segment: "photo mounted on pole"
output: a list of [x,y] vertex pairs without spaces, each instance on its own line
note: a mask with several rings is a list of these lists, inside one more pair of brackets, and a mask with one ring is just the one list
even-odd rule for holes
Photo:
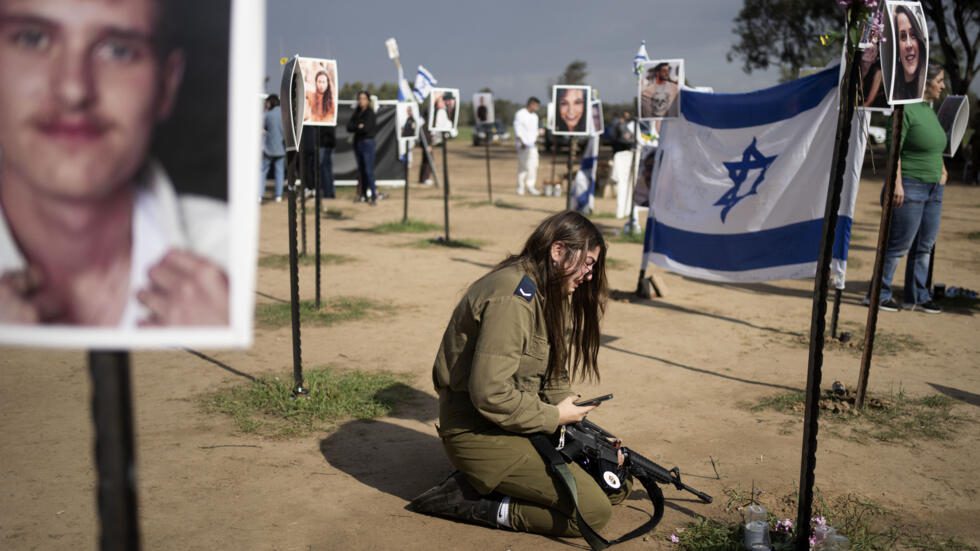
[[433,87],[429,99],[429,115],[428,119],[430,132],[438,132],[451,133],[455,134],[457,127],[459,115],[459,89]]
[[638,81],[638,102],[637,111],[639,120],[660,120],[676,118],[680,115],[684,81],[684,59],[663,59],[647,61],[640,65],[640,77]]
[[[211,2],[132,0],[122,8],[114,3],[52,0],[44,2],[18,2],[14,17],[10,1],[0,4],[4,30],[10,36],[36,36],[37,42],[6,40],[0,43],[0,278],[5,298],[0,304],[0,343],[52,347],[100,348],[241,347],[251,344],[258,210],[253,194],[238,193],[243,182],[252,181],[261,162],[261,103],[255,99],[262,72],[262,10],[252,2],[226,0]],[[66,82],[66,66],[87,83],[82,101],[66,96],[57,84]],[[36,212],[47,212],[56,217],[42,224]],[[106,42],[108,37],[126,36],[125,42]]]
[[582,85],[555,85],[552,89],[552,105],[556,106],[554,110],[552,133],[557,136],[589,136],[589,125],[588,121],[591,103],[591,96],[592,90],[590,86]]

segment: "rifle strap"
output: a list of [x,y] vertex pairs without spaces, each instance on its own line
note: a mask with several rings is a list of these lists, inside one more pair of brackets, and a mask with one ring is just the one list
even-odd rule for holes
[[562,486],[569,496],[574,506],[575,519],[582,535],[593,551],[599,551],[608,548],[610,543],[597,533],[581,516],[577,493],[577,486],[573,475],[567,464],[566,460],[551,442],[547,435],[540,433],[529,436],[531,443],[546,462],[550,468],[562,482]]

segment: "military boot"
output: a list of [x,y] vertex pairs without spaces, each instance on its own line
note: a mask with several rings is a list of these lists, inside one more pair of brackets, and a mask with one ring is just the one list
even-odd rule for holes
[[454,471],[443,483],[428,490],[411,501],[406,507],[409,511],[451,519],[496,528],[497,526],[496,516],[501,501],[483,496],[467,481],[465,475],[458,471]]

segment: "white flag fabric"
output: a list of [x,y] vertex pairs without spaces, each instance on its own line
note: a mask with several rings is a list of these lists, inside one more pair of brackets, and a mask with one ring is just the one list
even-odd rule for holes
[[415,81],[414,92],[416,98],[419,103],[422,103],[427,98],[431,91],[431,88],[438,82],[431,73],[421,65],[419,65]]
[[641,71],[642,64],[650,60],[649,59],[645,45],[645,41],[642,41],[640,46],[637,52],[634,57],[633,62],[633,71],[635,75],[639,76]]
[[595,183],[599,144],[599,138],[598,134],[592,134],[589,138],[583,154],[579,169],[576,173],[572,192],[574,199],[575,210],[584,214],[590,214],[594,209]]
[[[746,282],[811,277],[815,274],[837,124],[839,65],[818,73],[764,90],[742,94],[712,94],[685,89],[680,118],[664,123],[651,190],[652,198],[644,245],[644,263],[651,261],[662,267],[692,277],[717,281]],[[858,119],[851,138],[833,253],[839,275],[834,282],[842,286],[854,206],[866,142],[863,119]]]

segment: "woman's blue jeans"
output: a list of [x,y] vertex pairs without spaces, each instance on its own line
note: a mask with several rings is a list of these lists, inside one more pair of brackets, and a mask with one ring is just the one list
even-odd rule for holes
[[355,141],[355,153],[359,174],[364,190],[370,190],[370,198],[373,200],[377,198],[377,193],[374,175],[375,153],[375,141],[371,138],[367,138]]
[[944,186],[937,183],[929,184],[907,177],[902,178],[905,197],[901,207],[893,209],[889,236],[885,256],[880,298],[883,302],[893,296],[892,281],[900,259],[908,253],[908,263],[912,264],[912,293],[907,288],[904,293],[907,301],[911,298],[916,305],[931,301],[931,294],[926,285],[930,260],[930,254],[939,232]]

